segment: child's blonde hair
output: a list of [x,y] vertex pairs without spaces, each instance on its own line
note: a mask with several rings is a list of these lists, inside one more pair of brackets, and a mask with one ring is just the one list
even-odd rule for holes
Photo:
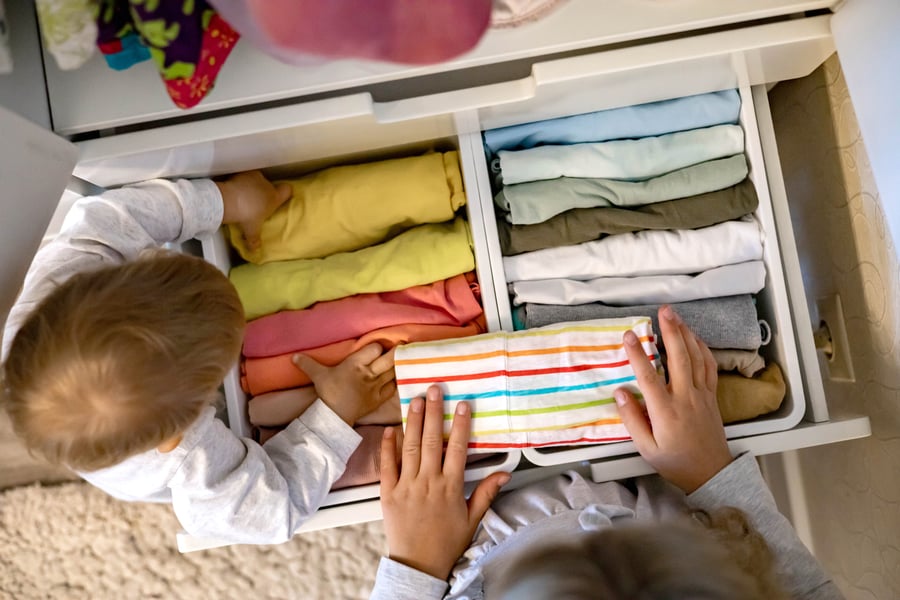
[[26,320],[13,341],[4,369],[6,406],[15,429],[31,450],[75,470],[90,471],[115,465],[129,457],[154,448],[182,433],[217,396],[217,389],[240,350],[244,324],[243,308],[232,285],[222,273],[200,258],[157,251],[125,264],[76,274],[47,296]]
[[694,511],[694,520],[629,524],[611,527],[595,532],[582,532],[566,543],[549,544],[522,552],[501,571],[493,591],[498,600],[528,599],[605,600],[665,600],[677,598],[690,598],[696,600],[785,600],[789,597],[776,579],[774,558],[764,538],[750,525],[745,514],[736,508],[725,507],[713,512]]

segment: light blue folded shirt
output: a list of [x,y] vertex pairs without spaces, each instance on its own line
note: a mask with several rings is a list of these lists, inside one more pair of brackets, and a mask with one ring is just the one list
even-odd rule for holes
[[484,144],[492,155],[501,150],[525,149],[548,144],[570,144],[647,137],[723,124],[737,124],[741,103],[737,89],[716,92],[541,121],[488,130],[484,131]]
[[719,125],[710,127],[633,140],[620,140],[597,143],[541,146],[521,151],[500,151],[492,166],[495,171],[499,168],[504,185],[566,177],[619,179],[632,181],[652,178],[695,164],[744,153],[744,135],[740,125]]

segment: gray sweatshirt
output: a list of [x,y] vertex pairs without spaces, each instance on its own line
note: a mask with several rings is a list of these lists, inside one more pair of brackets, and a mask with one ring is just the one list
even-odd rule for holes
[[[79,473],[84,479],[117,498],[132,501],[170,502],[183,528],[191,535],[239,543],[284,543],[317,510],[362,438],[318,399],[305,413],[262,447],[249,439],[240,439],[215,417],[215,409],[209,406],[184,434],[179,446],[166,454],[155,450],[139,454],[111,467],[91,472]],[[58,237],[38,252],[29,271],[22,292],[4,327],[1,358],[5,360],[14,336],[29,314],[51,290],[75,273],[134,260],[145,249],[210,235],[221,225],[223,205],[219,190],[210,180],[155,180],[79,200],[68,214]]]
[[622,522],[664,520],[694,509],[711,510],[728,505],[743,510],[752,524],[767,541],[775,557],[778,579],[794,599],[838,600],[844,597],[802,543],[785,517],[780,514],[752,456],[744,453],[699,489],[687,496],[657,476],[638,477],[629,488],[619,482],[593,483],[571,472],[507,493],[496,500],[483,519],[469,548],[456,564],[449,583],[387,558],[382,558],[370,600],[429,600],[433,599],[478,600],[494,597],[492,590],[493,577],[520,548],[569,540],[577,532],[599,530]]

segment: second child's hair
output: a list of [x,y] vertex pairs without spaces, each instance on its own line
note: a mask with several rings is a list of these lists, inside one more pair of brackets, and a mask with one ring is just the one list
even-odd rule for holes
[[76,470],[89,471],[112,466],[136,454],[147,451],[184,432],[217,397],[218,386],[239,355],[245,316],[235,289],[222,273],[200,258],[154,250],[129,263],[76,274],[50,293],[34,310],[17,333],[4,366],[5,405],[15,429],[31,451]]
[[566,543],[550,544],[523,552],[501,572],[494,590],[498,600],[514,600],[526,598],[530,600],[670,600],[688,598],[695,600],[784,600],[788,597],[775,579],[773,556],[764,539],[748,522],[745,514],[738,509],[727,507],[711,513],[694,512],[695,520],[614,526],[595,532],[584,532]]

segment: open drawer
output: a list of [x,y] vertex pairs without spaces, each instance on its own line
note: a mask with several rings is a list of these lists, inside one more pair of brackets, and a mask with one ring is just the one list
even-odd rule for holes
[[[458,148],[489,329],[509,326],[501,258],[496,250],[496,229],[480,131],[484,129],[725,89],[740,89],[743,101],[741,117],[746,133],[748,158],[761,203],[758,215],[766,232],[769,279],[763,309],[781,341],[771,348],[789,380],[791,403],[773,417],[780,425],[764,430],[739,424],[729,431],[737,448],[748,439],[756,452],[764,453],[844,440],[870,434],[867,417],[830,418],[822,387],[790,221],[763,84],[807,75],[834,52],[829,16],[821,16],[673,40],[535,64],[530,78],[378,104],[364,94],[249,112],[80,142],[81,155],[74,174],[96,185],[111,187],[155,177],[201,177],[261,168],[271,177],[293,175],[336,164],[412,154],[428,148]],[[325,506],[305,524],[307,530],[381,518],[376,488],[332,494]],[[545,459],[545,454],[531,456],[535,462],[570,462],[589,458],[598,462],[594,477],[638,475],[646,470],[638,457],[565,456],[560,460]],[[230,425],[238,434],[248,433],[234,372],[225,383],[229,393]],[[206,244],[205,255],[224,269],[228,264],[223,244],[214,240]],[[183,550],[214,546],[215,540],[180,539]],[[629,446],[619,445],[621,452],[634,453]]]

